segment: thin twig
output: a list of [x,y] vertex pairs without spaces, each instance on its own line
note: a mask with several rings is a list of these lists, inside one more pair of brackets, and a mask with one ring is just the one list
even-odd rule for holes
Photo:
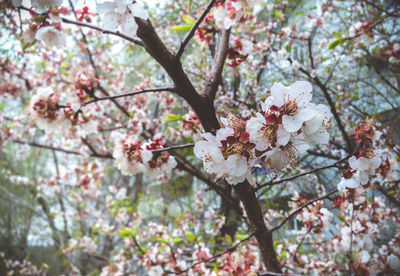
[[85,27],[99,31],[105,34],[109,34],[117,36],[131,42],[140,46],[143,46],[143,44],[140,40],[133,38],[118,31],[113,31],[104,29],[95,25],[90,24],[82,22],[72,20],[65,18],[61,18],[62,22],[69,24],[73,24],[79,26]]
[[244,239],[240,241],[233,246],[220,253],[216,254],[209,258],[202,261],[200,261],[187,268],[184,270],[174,273],[177,275],[185,273],[197,266],[197,265],[211,261],[220,257],[225,254],[230,253],[235,251],[237,247],[238,247],[245,242],[252,238],[255,234],[255,232],[252,232],[251,234]]
[[192,143],[188,144],[178,145],[166,147],[165,148],[152,150],[153,153],[167,151],[178,149],[182,149],[192,147],[195,145]]
[[195,32],[204,19],[207,15],[213,6],[216,1],[217,0],[211,0],[205,9],[192,27],[190,31],[186,36],[184,40],[181,44],[175,56],[176,59],[179,60],[183,53],[185,49],[185,48],[193,36],[194,36]]
[[272,181],[264,184],[262,184],[255,188],[257,190],[258,190],[266,186],[270,186],[279,184],[283,183],[287,181],[293,180],[299,177],[314,173],[319,171],[334,167],[335,167],[339,164],[345,161],[355,154],[356,153],[353,153],[341,159],[330,165],[328,165],[311,170],[305,172],[289,177],[281,179],[276,181]]
[[258,272],[257,275],[262,276],[303,276],[306,274],[299,274],[287,273],[283,273],[267,272]]
[[94,103],[99,101],[115,99],[123,97],[127,97],[136,95],[144,93],[153,92],[169,91],[171,92],[175,91],[175,88],[171,87],[166,87],[164,88],[160,88],[144,89],[127,93],[120,94],[111,96],[109,96],[98,98],[85,102],[84,105],[85,106],[89,104]]
[[[82,153],[78,151],[65,149],[63,148],[55,147],[37,143],[35,142],[31,142],[20,140],[13,140],[12,142],[20,144],[26,144],[35,147],[47,149],[56,151],[63,152],[69,154],[78,155],[82,155]],[[113,157],[109,154],[93,154],[93,153],[89,156],[94,157],[103,158],[107,159],[111,159]]]
[[336,189],[322,196],[308,202],[304,204],[296,209],[291,213],[280,223],[275,227],[270,230],[272,232],[277,230],[282,227],[285,223],[304,208],[309,205],[314,203],[317,201],[322,200],[339,191]]

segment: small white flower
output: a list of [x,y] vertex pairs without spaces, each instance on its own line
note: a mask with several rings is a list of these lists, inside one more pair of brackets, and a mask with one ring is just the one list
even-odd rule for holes
[[115,159],[115,164],[120,171],[124,175],[134,175],[140,172],[145,171],[144,163],[150,161],[152,157],[151,151],[142,148],[137,142],[130,138],[126,139],[127,140],[118,141],[114,149],[113,156]]
[[[201,140],[196,143],[194,147],[194,152],[195,156],[203,161],[203,166],[206,172],[213,174],[214,172],[217,176],[217,178],[223,177],[226,173],[226,169],[225,160],[221,150],[222,145],[218,139],[214,137],[211,133],[205,133],[201,136],[207,140]],[[226,130],[221,129],[217,132],[217,136],[222,134]]]
[[116,0],[113,2],[105,2],[98,5],[98,11],[100,14],[104,14],[103,19],[103,23],[106,28],[112,30],[117,30],[121,26],[122,31],[126,34],[132,36],[136,36],[136,33],[138,26],[135,20],[135,16],[146,20],[148,19],[148,14],[139,3],[132,3],[132,1],[126,0]]
[[58,6],[62,5],[63,0],[31,0],[32,7],[34,8],[35,12],[40,13],[44,13],[48,11],[50,7]]
[[286,114],[282,118],[282,124],[285,129],[289,132],[295,132],[299,130],[305,121],[310,120],[315,115],[313,108],[309,104],[312,97],[311,90],[312,92],[312,87],[310,83],[305,81],[298,81],[287,87],[279,83],[274,84],[271,89],[271,104],[279,108],[283,107]]
[[292,67],[294,71],[296,71],[300,69],[301,67],[300,63],[296,60],[295,59],[292,63]]
[[45,26],[47,27],[43,27],[38,30],[35,36],[36,39],[41,41],[47,45],[48,46],[53,47],[53,46],[61,48],[65,46],[66,42],[66,34],[63,32],[58,30],[56,27],[52,26]]
[[369,176],[375,174],[375,170],[381,165],[382,159],[379,155],[375,155],[375,156],[371,158],[367,158],[362,156],[357,159],[356,157],[352,156],[349,160],[349,164],[352,169],[356,171],[351,178],[347,179],[343,178],[338,185],[338,190],[343,191],[347,188],[357,188],[361,185],[367,184],[369,180]]
[[299,164],[298,163],[300,155],[310,148],[309,144],[305,141],[303,136],[301,135],[292,136],[289,142],[284,146],[276,146],[273,150],[269,151],[264,154],[267,158],[267,162],[271,167],[275,168],[282,169],[289,165],[295,166]]
[[362,263],[366,263],[370,260],[370,256],[368,252],[364,250],[360,252],[361,261]]
[[356,157],[352,156],[349,160],[349,164],[351,168],[358,171],[359,173],[359,180],[362,185],[368,184],[369,176],[375,174],[375,169],[376,169],[381,165],[382,161],[381,157],[378,155],[375,156],[371,158],[361,157],[357,159]]
[[329,141],[329,134],[327,130],[329,120],[332,115],[329,108],[327,106],[320,104],[318,105],[310,104],[313,108],[315,110],[313,118],[305,122],[302,128],[306,140],[307,140],[311,143],[323,144],[327,144]]
[[389,264],[390,268],[394,270],[396,272],[400,272],[400,262],[399,258],[395,255],[394,254],[390,254],[387,258],[387,263]]
[[93,254],[96,252],[97,246],[91,238],[87,236],[84,236],[79,242],[79,247],[82,252],[85,252],[89,254]]
[[149,269],[148,274],[150,276],[156,276],[163,275],[164,271],[162,267],[159,265],[157,266],[153,266]]
[[48,87],[42,87],[38,89],[37,94],[32,97],[31,102],[29,107],[29,111],[31,119],[35,122],[38,127],[43,130],[48,134],[52,133],[56,131],[68,129],[70,126],[70,122],[65,116],[64,112],[57,109],[57,105],[58,101],[52,89]]

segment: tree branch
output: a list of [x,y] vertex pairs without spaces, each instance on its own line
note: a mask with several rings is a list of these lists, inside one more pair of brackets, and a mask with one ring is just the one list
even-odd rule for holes
[[380,185],[378,184],[380,183],[375,183],[375,185],[380,192],[387,198],[389,198],[387,199],[398,207],[400,207],[400,201],[394,197],[394,196],[390,194]]
[[206,131],[213,131],[219,127],[219,123],[216,117],[214,105],[208,98],[199,94],[196,90],[184,71],[180,62],[167,48],[156,33],[150,21],[135,17],[136,22],[138,25],[137,35],[143,42],[144,47],[149,54],[151,56],[161,65],[173,81],[174,82],[177,94],[186,100],[196,113],[203,126]]
[[192,143],[188,144],[178,145],[166,147],[165,148],[152,150],[153,153],[167,151],[169,151],[177,149],[182,149],[192,147],[195,145]]
[[320,197],[310,201],[304,204],[296,209],[291,213],[279,224],[275,227],[271,229],[271,232],[278,230],[280,228],[289,220],[295,215],[303,209],[309,205],[312,204],[317,201],[322,200],[339,191],[336,189]]
[[185,48],[191,39],[194,35],[197,29],[209,12],[213,6],[216,1],[217,0],[211,0],[205,9],[192,27],[190,31],[186,36],[180,46],[175,56],[176,59],[179,60],[183,53],[185,49]]
[[[82,155],[82,153],[78,151],[65,149],[57,147],[50,146],[33,142],[24,141],[20,140],[13,140],[12,142],[20,144],[26,144],[35,147],[47,149],[56,151],[63,152],[69,154],[78,155]],[[108,154],[103,155],[101,154],[93,154],[93,153],[89,156],[94,157],[100,158],[111,159],[112,157],[112,156]]]
[[220,36],[217,49],[214,58],[210,75],[207,77],[207,81],[205,89],[203,94],[207,96],[213,100],[215,97],[219,85],[221,81],[221,77],[226,58],[228,52],[230,32],[230,29],[226,30],[223,30]]
[[289,177],[281,179],[276,181],[273,181],[263,184],[260,185],[255,189],[258,190],[266,186],[270,186],[279,184],[283,183],[287,181],[293,180],[300,177],[326,169],[330,168],[335,167],[339,164],[345,161],[355,154],[356,153],[353,153],[341,159],[330,165],[328,165],[311,170]]
[[163,88],[158,88],[144,89],[127,93],[120,94],[111,96],[108,96],[100,98],[96,98],[92,100],[85,102],[83,106],[100,101],[117,99],[118,98],[127,97],[145,93],[154,92],[158,92],[167,91],[174,92],[175,90],[175,88],[171,87],[167,87]]
[[140,40],[133,38],[118,31],[113,31],[104,29],[100,27],[90,24],[82,22],[72,20],[65,18],[61,18],[62,22],[64,23],[76,25],[78,26],[85,27],[99,31],[105,34],[109,34],[117,36],[131,42],[140,46],[143,46],[143,44]]
[[192,269],[198,265],[204,263],[214,260],[220,257],[225,254],[233,252],[242,244],[246,242],[250,239],[256,234],[254,232],[252,233],[244,239],[240,241],[233,246],[227,249],[222,252],[212,256],[212,257],[209,258],[202,261],[200,261],[194,264],[186,269],[179,272],[175,273],[177,275],[185,273]]

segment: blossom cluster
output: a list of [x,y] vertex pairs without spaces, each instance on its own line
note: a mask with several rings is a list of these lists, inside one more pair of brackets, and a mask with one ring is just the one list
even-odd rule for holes
[[129,0],[115,0],[117,1],[110,2],[108,1],[98,5],[97,8],[98,12],[103,15],[103,23],[106,28],[113,31],[117,31],[121,27],[122,32],[128,35],[132,36],[136,36],[136,33],[138,26],[135,20],[135,16],[136,17],[146,20],[148,19],[148,14],[138,2],[134,2]]
[[40,129],[43,129],[47,134],[67,129],[73,126],[79,126],[79,133],[83,135],[92,133],[96,131],[98,126],[98,122],[92,119],[94,114],[88,110],[83,115],[83,112],[76,112],[79,110],[79,106],[73,105],[69,103],[66,105],[59,105],[59,98],[55,92],[49,87],[41,87],[32,98],[29,108],[30,117]]
[[32,42],[36,39],[43,42],[47,45],[51,47],[64,47],[66,43],[67,34],[62,30],[61,21],[61,15],[70,13],[67,9],[63,7],[59,7],[63,1],[61,0],[54,0],[40,1],[36,0],[31,2],[32,8],[30,12],[31,16],[28,29],[24,33],[24,41],[28,43]]
[[312,88],[311,84],[305,81],[298,81],[289,86],[285,86],[279,83],[274,84],[271,89],[271,94],[262,104],[262,111],[255,116],[245,120],[232,115],[221,119],[223,127],[218,130],[215,135],[208,133],[201,135],[204,139],[197,142],[194,148],[194,154],[203,161],[204,168],[207,172],[216,174],[217,179],[224,177],[230,184],[236,184],[242,182],[246,179],[251,182],[252,167],[262,167],[282,169],[289,165],[297,165],[300,155],[315,144],[323,144],[328,143],[329,139],[328,127],[330,126],[329,120],[331,113],[325,105],[317,105],[310,103]]
[[383,154],[377,150],[374,150],[376,142],[380,137],[382,133],[376,130],[371,120],[355,128],[355,134],[351,137],[355,139],[358,146],[358,153],[349,159],[349,168],[343,172],[343,176],[338,186],[338,188],[341,192],[347,188],[357,188],[361,185],[366,185],[373,176],[379,175],[384,178],[390,169],[390,165],[388,159],[384,160]]
[[143,173],[151,177],[155,178],[170,171],[176,167],[177,163],[174,157],[167,152],[158,151],[164,149],[165,142],[155,139],[153,142],[144,144],[142,147],[142,141],[137,141],[131,137],[128,137],[117,142],[112,156],[115,158],[115,164],[122,174],[127,175],[134,175],[139,173]]
[[250,8],[254,1],[238,0],[218,0],[215,4],[215,9],[213,14],[217,25],[222,28],[227,29],[231,28],[233,25],[241,20],[245,14],[246,9]]

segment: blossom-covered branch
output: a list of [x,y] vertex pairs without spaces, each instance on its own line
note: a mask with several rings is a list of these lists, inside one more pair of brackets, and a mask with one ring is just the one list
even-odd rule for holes
[[279,229],[288,221],[294,216],[298,213],[303,209],[308,206],[316,202],[324,199],[339,191],[336,189],[322,196],[315,199],[309,201],[296,209],[292,212],[280,223],[278,225],[271,229],[271,232],[275,231]]
[[250,234],[245,238],[236,243],[235,245],[225,250],[202,261],[196,263],[189,267],[184,270],[174,273],[177,275],[183,274],[194,268],[199,265],[203,263],[206,263],[214,260],[224,255],[225,254],[234,252],[238,247],[252,238],[255,234],[254,232]]

